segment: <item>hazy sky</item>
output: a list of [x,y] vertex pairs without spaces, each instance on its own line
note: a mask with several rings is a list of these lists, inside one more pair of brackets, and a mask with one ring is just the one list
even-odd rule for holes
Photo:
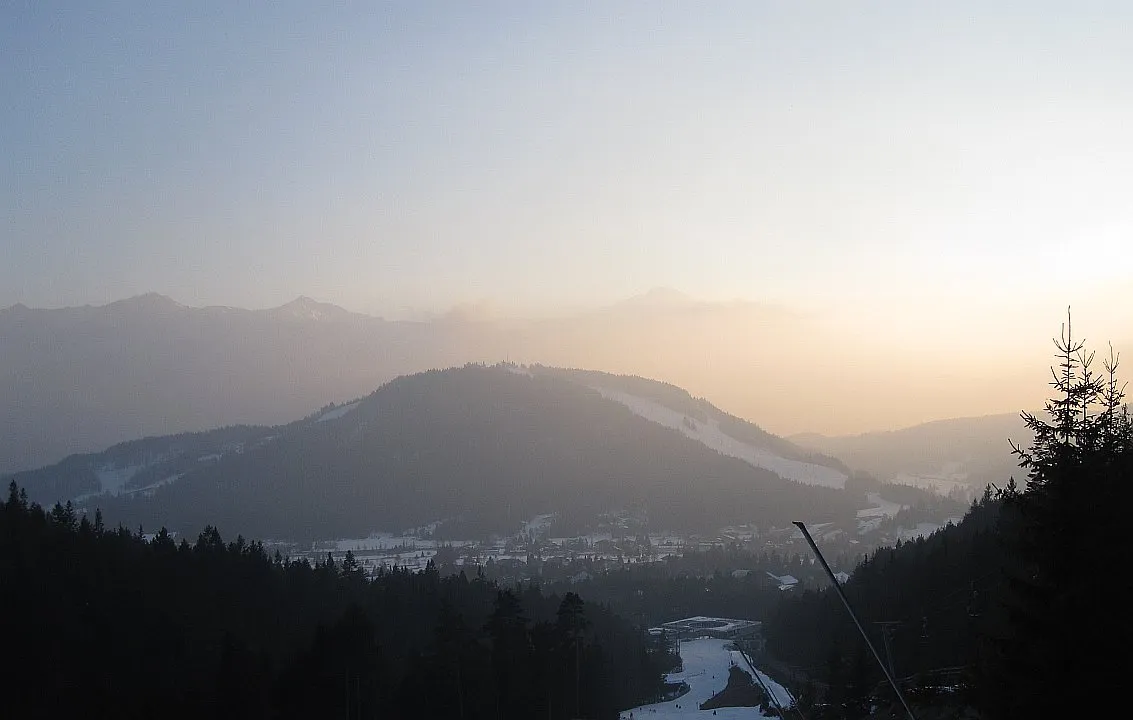
[[959,329],[972,320],[1011,319],[1048,337],[1065,305],[1133,302],[1133,5],[1126,3],[509,2],[505,3],[109,2],[6,1],[0,15],[0,306],[96,304],[153,290],[189,304],[277,305],[301,293],[359,310],[384,313],[485,299],[509,310],[607,302],[664,285],[707,299],[745,298],[846,314],[887,309],[897,327]]

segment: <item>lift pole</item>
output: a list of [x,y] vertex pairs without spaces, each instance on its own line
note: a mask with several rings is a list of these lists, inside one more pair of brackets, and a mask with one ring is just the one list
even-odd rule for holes
[[901,625],[901,621],[875,621],[874,624],[880,626],[882,630],[885,653],[889,669],[893,677],[897,677],[894,665],[891,644],[891,640],[893,629]]
[[904,708],[910,720],[916,720],[915,715],[907,702],[894,677],[869,638],[865,630],[851,606],[843,590],[803,522],[796,521],[792,523],[798,527],[826,573],[843,604],[857,627],[864,640]]

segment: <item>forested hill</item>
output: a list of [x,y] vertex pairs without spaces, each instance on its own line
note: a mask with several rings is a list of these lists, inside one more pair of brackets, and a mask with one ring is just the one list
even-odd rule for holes
[[17,305],[0,311],[0,472],[30,469],[73,453],[90,452],[127,439],[235,424],[272,424],[286,422],[332,400],[355,396],[399,374],[468,360],[469,351],[455,334],[433,325],[413,322],[389,322],[305,298],[265,311],[225,307],[189,308],[160,295],[149,294],[97,307],[34,309]]
[[292,540],[361,536],[375,530],[396,530],[440,522],[438,532],[462,536],[517,532],[524,520],[554,512],[562,530],[583,530],[610,513],[628,512],[655,529],[712,530],[733,523],[783,526],[792,518],[855,525],[854,512],[864,505],[863,494],[805,483],[839,484],[847,477],[836,461],[812,457],[784,441],[698,401],[684,413],[671,397],[662,405],[646,396],[662,390],[679,399],[683,391],[646,380],[621,378],[580,376],[564,371],[474,366],[400,377],[365,398],[278,428],[231,428],[210,434],[151,439],[101,456],[71,460],[15,478],[37,499],[49,503],[66,498],[48,495],[52,490],[94,483],[93,476],[121,482],[127,491],[87,499],[85,507],[101,506],[109,522],[194,534],[211,522],[255,537]]
[[[929,678],[933,670],[958,669],[948,679],[953,685],[975,673],[980,636],[1001,619],[992,600],[1003,579],[1004,549],[998,528],[1002,503],[987,497],[974,505],[959,525],[949,525],[928,537],[877,550],[856,568],[843,589],[878,649],[885,647],[883,632],[889,632],[889,648],[895,672],[902,678]],[[781,604],[768,622],[768,650],[776,657],[830,690],[822,694],[828,704],[860,706],[884,677],[834,591],[807,590]],[[891,623],[887,631],[878,623]]]
[[[948,706],[953,716],[992,718],[1048,717],[1061,714],[1106,715],[1119,700],[1128,664],[1110,660],[1126,656],[1133,638],[1128,609],[1129,575],[1119,561],[1133,553],[1127,515],[1133,503],[1133,418],[1126,405],[1114,355],[1098,372],[1082,343],[1072,340],[1067,326],[1057,344],[1060,352],[1053,382],[1055,396],[1046,403],[1042,416],[1024,412],[1025,431],[1034,441],[1016,449],[1021,484],[1005,477],[994,493],[990,489],[958,526],[946,528],[926,539],[875,552],[854,571],[844,590],[877,648],[883,648],[906,693],[935,710]],[[812,707],[812,717],[863,718],[879,705],[895,705],[892,693],[880,685],[884,678],[833,591],[804,593],[785,603],[769,624],[769,650],[816,681],[806,695],[823,700]]]
[[977,497],[988,483],[1002,484],[1009,477],[1019,473],[1009,440],[1019,444],[1028,444],[1033,438],[1017,412],[997,415],[939,420],[897,430],[831,437],[814,434],[793,435],[789,439],[798,445],[835,456],[857,470],[868,472],[882,481],[931,487],[944,495],[958,488]]
[[643,632],[576,595],[544,596],[534,586],[513,592],[462,574],[441,578],[433,568],[417,574],[396,570],[366,580],[350,556],[328,559],[317,566],[267,557],[261,545],[239,539],[226,543],[211,526],[191,545],[161,534],[149,541],[125,529],[104,529],[100,516],[78,518],[61,508],[48,514],[21,496],[13,485],[0,508],[0,631],[8,667],[0,700],[0,717],[327,718],[616,718],[618,710],[654,699],[672,657],[648,650]]

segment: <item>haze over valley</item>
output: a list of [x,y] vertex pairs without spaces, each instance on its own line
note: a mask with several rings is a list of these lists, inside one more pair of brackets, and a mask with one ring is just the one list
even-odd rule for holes
[[257,311],[226,307],[193,308],[153,293],[106,305],[46,310],[15,306],[0,310],[0,362],[7,371],[0,381],[0,472],[23,470],[58,461],[69,453],[98,451],[114,443],[145,436],[203,430],[231,424],[281,424],[328,404],[349,401],[400,375],[472,362],[535,363],[636,375],[671,383],[774,432],[835,434],[870,429],[893,430],[927,420],[1038,407],[1044,367],[1037,361],[1034,372],[1018,373],[1011,364],[969,367],[967,359],[945,368],[947,360],[926,350],[887,343],[870,335],[837,331],[810,315],[750,302],[715,303],[698,301],[670,290],[656,290],[605,308],[552,318],[515,320],[451,316],[430,320],[385,320],[302,297],[276,308]]
[[950,2],[945,4],[541,2],[39,2],[0,4],[0,660],[6,661],[0,718],[591,720],[720,720],[799,717],[809,720],[988,720],[1125,714],[1131,630],[1124,558],[1132,554],[1133,422],[1126,395],[1133,335],[1133,5]]

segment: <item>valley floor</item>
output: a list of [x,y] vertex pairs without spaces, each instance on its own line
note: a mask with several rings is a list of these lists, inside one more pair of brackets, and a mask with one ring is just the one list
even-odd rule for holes
[[[680,652],[683,663],[683,671],[670,674],[666,679],[670,682],[686,682],[690,688],[689,692],[672,701],[642,706],[621,712],[621,720],[675,720],[689,718],[717,718],[721,720],[735,720],[762,716],[758,708],[745,707],[710,710],[699,710],[699,705],[726,687],[730,666],[737,665],[747,671],[747,666],[739,652],[727,650],[728,641],[716,639],[699,639],[681,642]],[[761,672],[760,677],[785,707],[789,701],[789,692]]]

